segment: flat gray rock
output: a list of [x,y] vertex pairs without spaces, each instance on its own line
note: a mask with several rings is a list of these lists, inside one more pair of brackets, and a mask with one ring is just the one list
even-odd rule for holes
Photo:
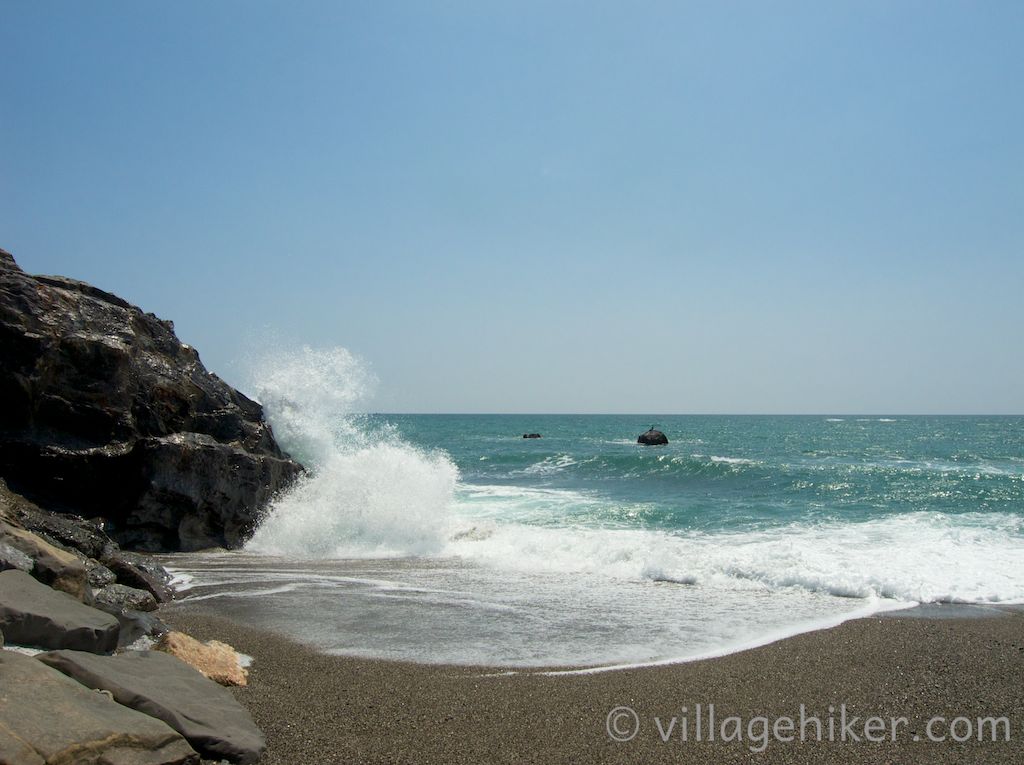
[[83,604],[67,594],[50,588],[22,571],[13,569],[0,572],[0,627],[9,643],[52,649],[67,648],[102,653],[113,651],[118,643],[119,623],[115,617]]
[[33,658],[0,650],[0,762],[21,765],[45,765],[49,763],[75,763],[81,765],[193,765],[199,761],[198,756],[182,737],[163,722],[125,707],[50,668]]
[[83,652],[62,650],[39,655],[38,660],[61,671],[88,687],[109,691],[119,703],[162,720],[184,736],[187,741],[207,759],[225,759],[238,763],[256,763],[265,748],[265,740],[249,714],[227,689],[211,681],[177,658],[159,651],[131,651],[114,656],[100,656]]

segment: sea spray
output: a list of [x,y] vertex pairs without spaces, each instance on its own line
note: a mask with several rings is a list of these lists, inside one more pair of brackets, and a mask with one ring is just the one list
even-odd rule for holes
[[322,349],[305,348],[269,355],[258,366],[253,386],[282,445],[305,464],[309,472],[272,503],[265,518],[246,547],[250,551],[304,558],[359,557],[433,554],[441,549],[449,535],[451,503],[459,471],[443,452],[420,450],[401,440],[392,428],[382,425],[373,427],[355,410],[373,386],[373,377],[358,358],[344,348]]

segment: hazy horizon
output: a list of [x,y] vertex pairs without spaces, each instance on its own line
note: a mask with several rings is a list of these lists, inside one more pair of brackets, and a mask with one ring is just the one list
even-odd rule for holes
[[0,40],[9,60],[0,77],[0,242],[26,271],[81,278],[174,322],[180,338],[198,349],[208,368],[245,390],[253,359],[267,347],[349,348],[379,381],[361,409],[397,413],[599,413],[1004,415],[1024,412],[1024,129],[1023,6],[1015,3],[633,4],[566,2],[504,6],[455,1],[429,4],[238,3],[7,3],[0,6]]

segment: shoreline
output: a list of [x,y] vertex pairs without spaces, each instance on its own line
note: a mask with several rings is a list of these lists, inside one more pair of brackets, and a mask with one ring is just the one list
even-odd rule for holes
[[[248,687],[232,690],[265,733],[269,747],[261,763],[415,762],[420,763],[534,762],[751,762],[1019,762],[1024,756],[1024,611],[999,607],[997,615],[910,615],[905,611],[862,618],[716,658],[582,674],[552,675],[542,671],[422,664],[329,655],[285,637],[210,614],[207,609],[179,602],[160,609],[161,618],[198,638],[222,640],[254,658]],[[705,740],[695,740],[695,705],[715,706],[717,720],[737,716],[747,726],[755,718],[798,717],[801,707],[827,724],[830,707],[851,717],[907,718],[895,741],[840,740],[766,741],[764,752],[756,729],[739,741]],[[953,742],[925,740],[926,721],[934,717],[1007,718],[1010,740]],[[628,742],[613,741],[606,727],[610,711],[627,706],[639,722],[638,734]],[[673,716],[679,724],[665,742],[661,737]],[[688,722],[688,741],[679,739]]]

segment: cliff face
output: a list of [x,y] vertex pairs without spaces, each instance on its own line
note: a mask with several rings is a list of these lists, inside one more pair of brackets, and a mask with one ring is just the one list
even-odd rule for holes
[[62,277],[25,275],[8,252],[0,250],[0,474],[14,489],[46,507],[104,519],[107,532],[122,545],[147,550],[190,550],[213,546],[238,547],[254,527],[267,500],[303,470],[278,447],[260,406],[206,370],[194,349],[178,341],[171,324],[91,285]]

